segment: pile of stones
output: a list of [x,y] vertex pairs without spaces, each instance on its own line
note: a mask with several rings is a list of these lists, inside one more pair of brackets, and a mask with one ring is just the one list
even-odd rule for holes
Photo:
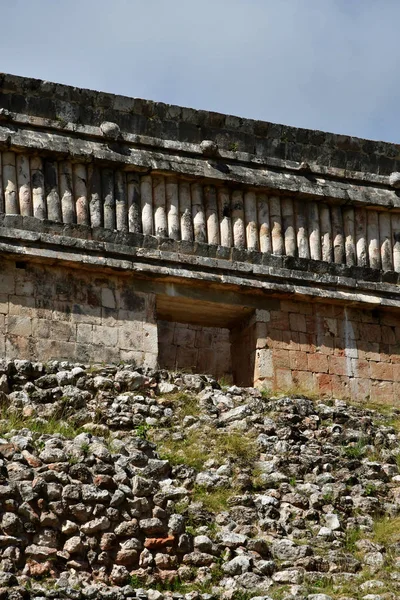
[[45,598],[107,599],[242,600],[393,600],[400,596],[400,415],[397,411],[354,406],[339,400],[312,400],[299,395],[278,397],[255,389],[224,386],[207,376],[136,369],[132,366],[77,365],[65,362],[45,364],[17,360],[0,362],[0,599]]

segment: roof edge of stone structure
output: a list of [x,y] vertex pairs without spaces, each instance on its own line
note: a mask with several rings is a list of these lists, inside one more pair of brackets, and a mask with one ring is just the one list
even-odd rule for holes
[[261,165],[265,164],[279,168],[297,169],[301,171],[343,178],[357,179],[395,187],[400,183],[400,175],[396,176],[400,170],[400,145],[261,121],[208,111],[200,110],[69,86],[36,79],[0,73],[0,121],[13,121],[20,125],[28,125],[62,131],[68,135],[85,135],[195,154]]

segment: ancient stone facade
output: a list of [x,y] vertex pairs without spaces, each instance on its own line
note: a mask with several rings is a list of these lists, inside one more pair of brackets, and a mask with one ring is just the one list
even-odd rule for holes
[[298,129],[122,97],[6,75],[0,75],[0,355],[9,358],[66,358],[82,361],[133,361],[140,366],[203,370],[221,378],[231,374],[238,384],[297,389],[361,398],[398,398],[397,349],[400,343],[400,200],[398,191],[400,150],[396,145]]

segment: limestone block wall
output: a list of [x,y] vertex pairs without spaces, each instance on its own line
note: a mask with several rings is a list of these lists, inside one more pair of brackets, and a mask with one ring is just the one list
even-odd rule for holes
[[251,319],[235,332],[237,339],[247,340],[251,353],[244,349],[241,357],[238,352],[236,360],[240,365],[244,354],[251,357],[248,370],[239,374],[243,382],[253,379],[258,386],[274,389],[294,390],[347,398],[352,397],[361,401],[368,398],[374,401],[397,402],[400,395],[400,314],[394,312],[346,307],[328,303],[305,303],[282,300],[278,311],[257,311]]
[[135,291],[133,281],[114,275],[105,275],[82,272],[68,268],[31,263],[17,262],[1,258],[0,267],[0,357],[9,359],[13,358],[46,361],[53,359],[63,359],[87,362],[108,362],[133,361],[138,365],[155,367],[157,363],[157,328],[154,315],[154,295]]
[[0,156],[0,212],[11,215],[19,214],[69,224],[73,223],[119,231],[145,234],[190,242],[194,241],[227,247],[244,248],[269,254],[319,260],[331,263],[400,272],[400,212],[372,205],[355,206],[294,197],[273,195],[258,189],[238,189],[160,174],[142,175],[135,172],[67,160],[55,160],[12,152],[2,152]]
[[232,378],[230,330],[225,328],[209,327],[172,322],[158,321],[159,352],[159,367],[174,370],[186,370],[190,372],[210,374],[219,379],[223,378],[227,379]]

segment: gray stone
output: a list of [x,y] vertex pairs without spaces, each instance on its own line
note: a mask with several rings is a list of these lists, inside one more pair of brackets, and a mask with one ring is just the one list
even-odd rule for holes
[[221,566],[223,570],[227,575],[233,576],[242,574],[251,570],[252,561],[250,557],[244,556],[237,556]]
[[116,139],[119,137],[120,133],[120,129],[118,125],[115,123],[106,121],[101,123],[100,128],[104,136],[114,138],[112,139]]
[[107,530],[111,526],[109,519],[106,517],[100,517],[89,521],[85,524],[81,525],[80,530],[87,535],[91,535],[98,532]]

